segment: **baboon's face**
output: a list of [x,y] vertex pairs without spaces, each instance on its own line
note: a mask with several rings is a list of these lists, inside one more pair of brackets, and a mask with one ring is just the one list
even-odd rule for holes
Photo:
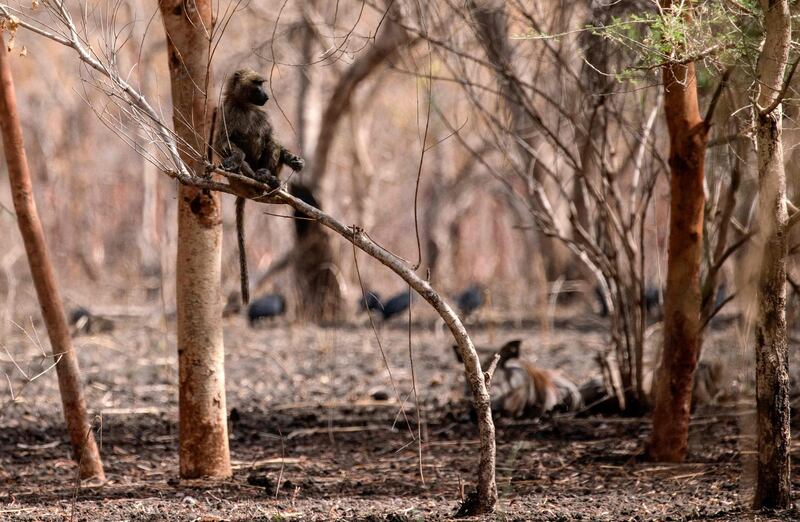
[[259,76],[246,78],[244,87],[247,94],[247,100],[251,103],[258,106],[262,106],[268,101],[269,97],[264,87],[265,80]]

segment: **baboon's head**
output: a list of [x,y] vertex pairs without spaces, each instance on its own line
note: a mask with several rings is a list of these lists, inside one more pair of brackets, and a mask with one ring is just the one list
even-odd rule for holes
[[231,75],[226,84],[225,93],[226,99],[234,100],[243,104],[251,104],[261,106],[265,104],[269,97],[264,87],[265,79],[260,74],[248,68],[238,70]]

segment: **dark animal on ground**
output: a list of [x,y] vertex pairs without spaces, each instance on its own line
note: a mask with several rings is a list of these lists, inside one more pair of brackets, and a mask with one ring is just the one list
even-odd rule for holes
[[[243,175],[264,183],[274,189],[280,186],[279,174],[284,164],[296,171],[301,171],[304,165],[304,160],[290,152],[274,140],[272,127],[266,112],[261,107],[270,99],[264,88],[265,78],[250,69],[240,69],[230,76],[225,84],[222,107],[218,114],[213,145],[222,160],[221,167],[229,171],[240,171]],[[242,300],[245,305],[249,302],[249,287],[245,247],[244,224],[245,197],[238,196],[236,200],[236,211],[237,233],[240,257],[241,285]],[[231,186],[253,198],[263,194],[238,180],[230,179]]]
[[114,323],[110,319],[93,314],[87,309],[81,306],[79,306],[70,312],[69,317],[69,324],[71,327],[73,335],[86,334],[93,334],[111,332],[114,328]]
[[484,305],[485,299],[485,289],[477,285],[472,285],[457,296],[456,303],[461,313],[462,318],[466,319],[474,312]]
[[250,325],[253,326],[261,320],[276,317],[284,314],[286,310],[286,305],[285,298],[279,294],[268,294],[251,302],[248,308],[248,317]]
[[411,299],[408,290],[404,290],[398,294],[388,299],[383,305],[382,311],[384,320],[388,320],[406,311],[410,307]]
[[358,298],[359,311],[364,312],[368,310],[381,312],[382,314],[384,306],[380,296],[377,292],[369,290]]
[[[656,287],[649,286],[645,288],[644,297],[645,310],[648,316],[655,317],[661,316],[662,310],[662,292]],[[605,299],[605,295],[603,290],[599,285],[595,285],[594,290],[595,298],[599,306],[598,311],[599,317],[607,317],[609,313],[609,309]]]

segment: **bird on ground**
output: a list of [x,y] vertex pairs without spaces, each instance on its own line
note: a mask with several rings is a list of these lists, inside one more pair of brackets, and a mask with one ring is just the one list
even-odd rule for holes
[[260,321],[266,319],[277,317],[284,314],[286,310],[286,302],[284,297],[279,294],[267,294],[253,301],[249,304],[247,312],[249,322],[251,327]]
[[112,331],[114,328],[114,323],[111,319],[92,313],[86,307],[78,306],[69,313],[69,324],[71,327],[73,335],[105,333]]
[[456,297],[456,303],[461,313],[462,318],[465,319],[485,304],[485,289],[476,284],[473,284]]
[[382,312],[384,320],[388,320],[402,313],[408,309],[411,303],[411,298],[408,290],[405,290],[388,299],[383,305]]
[[382,313],[384,306],[380,294],[372,290],[368,290],[358,297],[359,312],[364,312],[368,310]]

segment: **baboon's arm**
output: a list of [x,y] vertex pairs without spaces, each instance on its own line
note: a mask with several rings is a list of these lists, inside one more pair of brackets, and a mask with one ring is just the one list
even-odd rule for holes
[[282,146],[278,145],[280,151],[279,162],[281,164],[287,165],[293,170],[297,172],[301,171],[303,168],[305,163],[303,159],[296,155],[292,153]]

